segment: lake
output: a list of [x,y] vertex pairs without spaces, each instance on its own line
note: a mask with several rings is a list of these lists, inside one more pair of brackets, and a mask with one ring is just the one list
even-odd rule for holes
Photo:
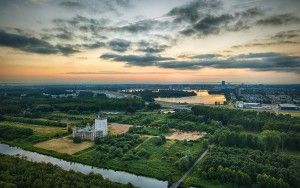
[[162,181],[152,178],[141,176],[137,176],[137,175],[121,171],[117,171],[106,169],[98,168],[87,165],[79,164],[81,163],[70,162],[49,156],[41,154],[35,152],[27,151],[17,147],[13,147],[6,144],[0,144],[0,153],[13,156],[24,157],[29,161],[36,162],[41,162],[50,163],[58,166],[67,171],[71,170],[85,174],[88,174],[92,172],[96,174],[101,174],[104,178],[114,182],[125,184],[130,183],[136,187],[147,188],[168,188],[168,181]]
[[197,104],[215,104],[215,102],[220,102],[220,104],[223,104],[224,101],[226,101],[225,96],[222,94],[209,94],[207,90],[188,90],[196,92],[197,95],[195,96],[184,97],[176,98],[156,98],[155,101],[165,102],[176,103],[180,103]]

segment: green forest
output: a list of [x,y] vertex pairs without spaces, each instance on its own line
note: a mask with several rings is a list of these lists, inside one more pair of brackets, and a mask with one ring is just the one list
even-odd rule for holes
[[97,187],[106,188],[119,188],[134,187],[131,185],[125,185],[114,183],[104,179],[101,175],[95,174],[84,175],[84,174],[72,171],[65,171],[58,167],[50,164],[42,163],[35,163],[31,162],[15,157],[8,156],[0,154],[0,187],[5,188],[45,188],[64,187],[93,188]]

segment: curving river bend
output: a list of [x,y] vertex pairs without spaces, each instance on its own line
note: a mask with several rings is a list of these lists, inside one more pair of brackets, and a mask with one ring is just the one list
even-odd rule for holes
[[19,156],[26,157],[28,161],[39,162],[44,162],[53,164],[58,166],[67,171],[71,170],[83,173],[84,174],[88,174],[92,172],[94,173],[101,174],[104,178],[114,182],[125,184],[130,183],[136,187],[147,188],[168,188],[168,181],[163,181],[152,178],[142,176],[138,176],[133,174],[121,171],[117,171],[106,169],[99,168],[74,162],[70,162],[60,159],[45,155],[34,152],[24,150],[20,148],[16,147],[8,146],[10,145],[0,143],[0,153],[13,156]]

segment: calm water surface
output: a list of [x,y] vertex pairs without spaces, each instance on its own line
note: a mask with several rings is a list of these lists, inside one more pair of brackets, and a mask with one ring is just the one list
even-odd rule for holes
[[220,102],[222,105],[225,100],[226,100],[224,95],[220,94],[209,94],[207,90],[189,90],[197,93],[197,95],[195,96],[184,97],[176,98],[157,98],[154,100],[158,101],[174,103],[180,103],[197,104],[215,104],[215,102]]
[[12,147],[8,145],[0,143],[0,153],[15,156],[19,156],[26,157],[28,161],[39,162],[44,162],[53,164],[58,166],[67,171],[71,170],[83,173],[84,174],[88,174],[92,172],[94,173],[101,174],[103,178],[111,180],[111,181],[125,184],[130,183],[137,187],[146,188],[168,188],[168,182],[142,176],[139,176],[125,172],[119,171],[110,170],[99,168],[93,167],[88,165],[84,165],[79,163],[70,162],[56,158],[40,154],[35,152],[27,151],[17,147]]

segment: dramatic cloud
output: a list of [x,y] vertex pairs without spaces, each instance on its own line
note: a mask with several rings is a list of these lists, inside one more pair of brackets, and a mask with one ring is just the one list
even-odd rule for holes
[[82,45],[86,48],[91,49],[101,48],[106,46],[107,45],[103,42],[94,42],[96,43],[86,44]]
[[169,60],[174,60],[174,58],[168,58],[162,57],[158,55],[152,55],[148,54],[139,56],[140,55],[124,55],[112,54],[108,53],[100,56],[100,58],[105,59],[107,59],[113,61],[121,62],[125,62],[129,65],[142,66],[152,66],[159,62]]
[[143,20],[128,24],[123,26],[117,26],[108,28],[112,31],[125,32],[134,33],[147,32],[151,30],[155,30],[159,29],[160,30],[164,29],[168,27],[169,22],[165,21],[159,21],[150,19],[147,19]]
[[267,18],[261,19],[257,21],[257,24],[260,25],[270,25],[274,26],[281,25],[285,25],[289,24],[300,23],[300,18],[297,17],[293,15],[289,14],[281,14],[279,15],[274,15]]
[[289,45],[296,45],[300,44],[300,30],[290,30],[288,31],[282,31],[270,36],[267,38],[259,40],[257,39],[252,42],[246,44],[236,45],[232,46],[232,48],[251,47],[267,46],[282,45],[286,44]]
[[293,39],[300,36],[300,30],[291,30],[287,31],[283,31],[278,33],[271,37],[271,39],[280,40],[284,40]]
[[123,39],[113,39],[115,40],[111,40],[108,44],[108,45],[113,51],[124,52],[128,50],[131,44],[131,42]]
[[250,69],[258,71],[270,71],[291,72],[295,72],[300,74],[300,56],[291,56],[283,54],[277,53],[251,53],[249,54],[243,54],[235,56],[225,57],[218,54],[204,54],[191,57],[191,60],[179,61],[172,58],[150,55],[140,55],[142,56],[133,55],[103,54],[100,58],[112,60],[112,61],[125,62],[129,65],[142,66],[156,66],[162,68],[167,68],[183,70],[190,70],[207,68],[226,69]]
[[252,8],[250,8],[246,10],[233,13],[234,14],[222,14],[217,16],[215,15],[210,14],[206,14],[203,18],[196,22],[191,24],[181,32],[184,35],[188,36],[196,34],[196,35],[200,36],[204,36],[209,35],[218,34],[222,31],[240,31],[245,29],[249,29],[253,25],[252,23],[254,18],[263,15],[263,14],[262,10],[256,7]]
[[137,51],[139,51],[149,53],[158,53],[163,51],[168,47],[170,46],[158,44],[157,42],[153,42],[153,41],[150,42],[143,40],[138,43],[138,47]]
[[67,8],[79,8],[84,6],[81,4],[81,3],[73,1],[64,1],[66,2],[61,2],[60,5]]
[[49,43],[33,37],[30,37],[8,33],[4,31],[0,31],[0,45],[3,46],[19,49],[23,51],[42,54],[54,54],[61,53],[65,55],[66,55],[77,52],[78,51],[74,49],[70,46],[56,45],[57,46],[52,45]]
[[219,16],[215,16],[209,15],[192,26],[192,28],[187,29],[181,32],[183,34],[188,36],[196,33],[199,35],[217,34],[220,32],[221,28],[226,26],[230,21],[234,19],[234,17],[228,14],[226,14]]
[[215,0],[205,1],[207,0],[195,0],[197,1],[192,1],[191,3],[184,5],[180,7],[176,7],[171,10],[167,15],[169,16],[173,16],[175,17],[174,21],[177,22],[187,21],[190,22],[194,23],[194,22],[198,21],[202,14],[202,12],[205,12],[206,10],[213,9],[217,9],[221,7],[222,5],[223,4],[219,1]]

